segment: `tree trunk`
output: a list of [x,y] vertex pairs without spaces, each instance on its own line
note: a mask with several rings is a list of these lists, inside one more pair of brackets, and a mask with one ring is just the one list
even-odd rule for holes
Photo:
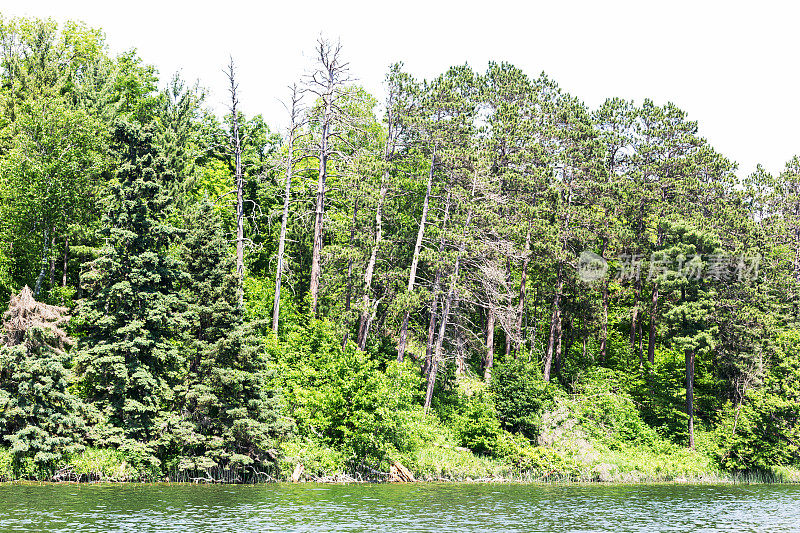
[[366,317],[362,327],[362,332],[358,344],[358,348],[362,351],[364,351],[366,346],[366,342],[371,325],[372,324],[377,313],[377,310],[380,300],[376,299],[372,306],[371,310]]
[[560,358],[561,340],[561,316],[560,309],[561,295],[564,283],[562,266],[559,263],[557,274],[557,280],[553,303],[553,308],[550,331],[547,349],[544,362],[543,376],[545,381],[549,381],[554,356]]
[[[605,364],[607,356],[608,317],[608,279],[603,279],[602,302],[601,329],[599,353],[600,351],[600,365]],[[605,257],[606,250],[608,239],[604,237],[602,251],[600,256]]]
[[448,320],[453,297],[456,287],[460,263],[460,254],[456,258],[449,289],[445,299],[436,345],[435,351],[432,357],[430,370],[427,375],[427,386],[424,406],[424,410],[427,414],[430,408],[434,388],[443,346],[444,337]]
[[694,449],[694,411],[693,407],[694,401],[694,374],[695,358],[693,350],[688,350],[685,357],[686,361],[686,410],[688,418],[689,447]]
[[[346,288],[345,309],[344,318],[345,330],[342,342],[342,348],[345,348],[349,336],[351,324],[348,314],[349,315],[351,309],[352,293],[352,281],[353,259],[351,256],[348,260],[348,267],[346,277]],[[358,202],[358,197],[356,197],[354,201],[353,217],[352,217],[350,233],[350,247],[354,244],[357,220]],[[360,335],[358,339],[360,342]]]
[[562,335],[561,300],[564,285],[563,258],[567,248],[567,234],[570,223],[574,174],[570,172],[570,178],[568,182],[566,209],[563,221],[559,231],[560,248],[557,257],[558,262],[556,287],[553,304],[553,310],[548,346],[545,357],[543,376],[545,381],[549,381],[554,357],[557,365],[560,365],[561,357]]
[[526,280],[528,267],[530,258],[531,236],[530,224],[526,236],[523,263],[521,272],[520,291],[517,313],[516,335],[517,335],[515,352],[519,353],[523,344],[523,334],[522,330],[524,315],[526,291]]
[[[553,366],[556,375],[560,375],[562,366],[562,350],[564,334],[563,333],[563,320],[560,311],[557,323],[557,330],[555,344],[555,350],[553,358]],[[571,345],[567,345],[567,354],[571,346]]]
[[427,376],[431,369],[432,365],[433,345],[434,345],[436,320],[438,309],[438,294],[440,285],[441,275],[440,270],[437,270],[433,289],[433,299],[431,305],[426,346],[426,355],[422,370],[422,374]]
[[603,365],[606,363],[607,355],[608,321],[608,301],[609,297],[608,292],[608,281],[604,279],[603,283],[602,306],[601,329],[600,350],[600,364]]
[[456,377],[462,377],[466,376],[466,359],[464,347],[465,343],[463,337],[463,333],[460,327],[457,327],[455,332],[456,340],[456,355],[455,359],[456,365]]
[[635,281],[634,304],[632,309],[630,335],[630,344],[632,352],[636,347],[636,335],[639,306],[639,302],[641,289],[641,283],[638,277]]
[[44,235],[44,242],[41,260],[41,268],[36,280],[33,294],[34,298],[38,297],[46,272],[47,260],[47,256],[49,248],[49,228],[45,226]]
[[642,324],[643,320],[641,318],[638,322],[638,326],[637,330],[638,334],[638,341],[636,350],[640,365],[640,368],[644,368],[643,341],[643,334],[642,330],[643,326]]
[[238,116],[238,85],[235,80],[235,70],[233,60],[231,57],[228,73],[230,87],[231,105],[232,135],[231,139],[234,157],[234,178],[236,194],[236,262],[237,284],[237,301],[239,308],[243,308],[243,279],[244,275],[243,252],[244,245],[243,228],[243,178],[241,158],[241,143]]
[[484,361],[484,380],[487,384],[490,381],[494,355],[494,334],[496,317],[494,309],[491,306],[488,311],[486,348],[487,352]]
[[[55,284],[55,276],[56,260],[56,256],[51,253],[50,263],[49,270],[49,291],[53,291],[52,290]],[[56,242],[55,233],[55,228],[53,228],[51,239],[50,247],[51,251],[55,248],[55,240]]]
[[[507,361],[510,357],[511,351],[511,337],[507,331],[504,331],[505,337],[505,357]],[[507,258],[506,281],[510,284],[511,273],[511,269],[510,260]],[[511,302],[509,297],[509,311],[511,311]]]
[[70,251],[69,242],[69,234],[67,234],[65,238],[65,244],[63,260],[62,283],[62,287],[66,287],[67,283],[68,262],[69,256],[69,249]]
[[655,339],[656,335],[656,326],[658,307],[659,289],[659,285],[655,283],[653,290],[650,314],[650,323],[648,343],[648,355],[647,359],[652,368],[654,362]]
[[385,176],[381,187],[378,204],[376,210],[375,240],[372,248],[365,275],[365,286],[363,300],[363,307],[360,318],[359,327],[358,345],[363,350],[365,347],[368,328],[367,323],[373,314],[369,311],[370,305],[370,298],[371,288],[377,256],[378,251],[382,238],[382,212],[385,199],[388,189],[388,176]]
[[296,132],[298,125],[297,115],[298,111],[297,106],[298,102],[296,86],[292,86],[292,105],[290,113],[291,119],[288,142],[286,178],[284,192],[284,201],[277,259],[275,289],[273,309],[272,329],[276,336],[278,332],[279,320],[280,296],[282,275],[284,264],[285,247],[291,191],[294,157],[294,144]]
[[[427,386],[424,407],[425,414],[429,411],[432,399],[433,389],[435,384],[439,361],[441,359],[443,343],[452,302],[456,289],[459,276],[460,260],[465,251],[466,246],[465,237],[460,244],[458,253],[456,256],[449,288],[445,301],[439,326],[439,332],[436,344],[436,348],[432,358],[431,368],[427,375]],[[465,235],[470,226],[473,213],[471,208],[468,213],[464,227]],[[473,182],[473,188],[472,193],[474,198],[476,182]],[[448,206],[449,204],[449,193],[448,195]]]
[[[423,374],[427,376],[430,372],[435,336],[439,293],[441,285],[441,279],[442,273],[441,268],[437,267],[432,291],[433,297],[430,314],[426,347],[426,356],[423,368]],[[445,207],[445,213],[442,226],[442,234],[439,240],[439,246],[438,250],[440,256],[444,251],[445,246],[444,235],[444,231],[449,218],[449,211],[451,203],[451,195],[448,190]]]
[[[431,361],[433,350],[439,291],[441,282],[442,269],[437,266],[433,288],[433,299],[428,330],[428,338],[426,346],[426,356],[424,370],[424,374],[427,375],[431,367]],[[439,241],[439,254],[441,255],[444,251],[445,244],[444,239],[444,230],[448,221],[451,202],[451,195],[449,190],[446,199],[445,212],[442,229],[442,234]]]
[[311,301],[311,313],[314,317],[317,311],[321,269],[321,257],[325,194],[326,190],[328,147],[328,137],[330,110],[330,102],[326,100],[319,160],[319,167],[315,213],[314,238],[312,253],[312,261],[310,287]]
[[[435,166],[436,156],[436,146],[434,145],[429,171],[426,192],[423,203],[423,208],[412,260],[407,289],[408,294],[413,291],[416,277],[416,273],[426,224]],[[397,359],[399,362],[403,362],[407,341],[407,333],[410,314],[410,310],[407,308],[404,314],[404,318],[401,327]],[[449,210],[449,192],[448,194],[445,219]]]

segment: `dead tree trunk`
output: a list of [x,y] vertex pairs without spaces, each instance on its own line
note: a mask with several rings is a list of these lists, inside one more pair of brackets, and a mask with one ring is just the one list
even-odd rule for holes
[[524,315],[526,292],[526,284],[527,272],[530,259],[531,237],[531,230],[529,226],[526,236],[524,254],[521,275],[519,301],[517,311],[516,338],[516,352],[519,353],[523,344],[523,334],[522,330]]
[[329,114],[330,112],[329,107],[326,103],[322,133],[323,139],[321,142],[319,162],[319,167],[315,213],[314,236],[312,255],[311,280],[310,282],[311,304],[311,314],[316,316],[321,270],[322,230],[323,232],[324,209],[327,175],[328,143]]
[[370,310],[370,297],[378,250],[382,240],[382,217],[383,207],[388,189],[387,176],[385,176],[381,188],[379,196],[378,204],[376,208],[375,237],[365,274],[365,286],[360,319],[359,328],[358,345],[362,350],[365,348],[368,328],[367,324],[370,320],[372,313]]
[[[351,309],[352,293],[352,276],[354,261],[352,255],[348,260],[348,265],[346,277],[346,286],[345,309],[344,318],[345,330],[342,342],[342,348],[345,348],[349,335],[351,325],[349,315]],[[358,206],[359,208],[358,195],[354,200],[353,214],[351,223],[350,236],[350,246],[354,246],[357,222]]]
[[272,330],[276,335],[278,331],[279,321],[280,296],[282,275],[284,267],[284,257],[291,191],[294,160],[294,145],[299,125],[299,98],[296,85],[292,85],[291,89],[292,93],[291,99],[289,136],[287,143],[286,176],[284,190],[284,200],[278,250],[276,272],[272,324]]
[[694,449],[694,411],[693,407],[694,401],[694,372],[695,360],[694,351],[690,349],[686,351],[686,409],[688,420],[689,448]]
[[[412,292],[414,288],[420,253],[426,225],[435,167],[436,161],[436,146],[434,146],[429,169],[426,193],[423,202],[423,208],[412,260],[407,289],[408,294]],[[410,310],[406,309],[401,327],[397,359],[399,362],[403,362],[407,341],[407,334],[410,315]],[[449,209],[449,194],[447,208]]]
[[435,339],[435,329],[437,321],[438,305],[439,297],[438,293],[440,288],[441,275],[441,271],[437,270],[433,287],[434,293],[433,299],[431,303],[428,331],[426,346],[426,354],[422,369],[422,374],[427,376],[431,369],[432,365],[433,348]]
[[316,315],[318,304],[321,270],[321,255],[323,244],[323,229],[328,160],[332,152],[331,137],[333,133],[334,109],[340,88],[348,79],[348,64],[341,62],[339,45],[333,46],[326,41],[319,39],[317,48],[318,70],[310,77],[308,90],[322,100],[322,116],[320,126],[320,139],[317,148],[319,164],[314,229],[314,238],[312,252],[312,263],[310,277],[311,315]]
[[244,218],[243,195],[243,177],[241,157],[242,150],[239,125],[238,108],[238,84],[235,79],[235,67],[232,57],[228,67],[229,90],[231,99],[231,147],[234,157],[234,179],[236,194],[236,263],[237,285],[237,301],[239,308],[243,308],[243,286],[244,270],[243,253],[244,247],[243,224]]
[[491,378],[491,372],[493,367],[494,351],[494,333],[496,317],[495,316],[495,310],[490,306],[488,311],[487,326],[487,334],[486,349],[487,351],[484,362],[484,381],[488,383]]

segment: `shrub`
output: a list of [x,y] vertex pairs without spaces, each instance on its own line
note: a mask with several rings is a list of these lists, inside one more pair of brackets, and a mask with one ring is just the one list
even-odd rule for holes
[[639,444],[652,445],[658,438],[656,432],[643,421],[639,410],[625,388],[625,377],[616,371],[604,368],[596,368],[583,375],[575,385],[576,396],[574,406],[575,414],[584,430],[592,437],[602,442],[613,449],[626,445]]
[[554,397],[558,396],[561,392],[557,385],[546,382],[542,379],[541,372],[536,364],[518,359],[496,366],[492,375],[491,386],[498,419],[504,429],[513,432],[520,432],[530,439],[535,439],[539,432],[542,413],[552,406]]
[[502,431],[492,399],[484,392],[478,392],[469,397],[464,401],[460,410],[454,417],[454,427],[459,438],[461,445],[470,449],[475,453],[489,455],[496,455],[501,451],[500,438]]
[[422,416],[419,395],[422,385],[418,370],[410,363],[387,362],[382,372],[380,362],[349,344],[342,349],[339,335],[328,322],[314,320],[306,327],[290,334],[278,374],[283,376],[289,406],[298,423],[298,427],[302,436],[314,438],[352,458],[379,463],[395,453],[406,450],[416,445],[411,428],[415,419]]

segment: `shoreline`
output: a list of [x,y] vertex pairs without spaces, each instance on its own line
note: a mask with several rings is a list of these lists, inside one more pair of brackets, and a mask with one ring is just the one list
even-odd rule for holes
[[488,485],[492,484],[548,486],[559,485],[612,486],[659,485],[718,485],[761,484],[765,485],[800,484],[800,478],[790,478],[774,474],[743,473],[735,475],[730,474],[694,477],[679,477],[671,479],[659,479],[649,478],[618,480],[606,480],[552,476],[552,478],[534,476],[514,478],[495,477],[483,478],[423,478],[412,481],[392,481],[376,479],[359,479],[351,476],[333,475],[295,481],[288,479],[273,479],[257,481],[231,481],[206,479],[190,480],[118,480],[113,479],[65,480],[0,479],[0,485],[59,485],[82,486],[111,485],[220,485],[231,486],[282,485],[289,486],[318,485],[430,485],[441,484]]

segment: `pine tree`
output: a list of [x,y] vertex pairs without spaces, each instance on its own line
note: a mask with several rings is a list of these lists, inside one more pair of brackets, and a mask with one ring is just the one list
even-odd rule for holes
[[99,235],[105,242],[97,258],[89,264],[82,278],[87,296],[78,305],[78,330],[82,336],[76,362],[80,388],[87,399],[95,404],[108,419],[114,438],[108,443],[123,444],[154,465],[152,450],[147,444],[161,432],[155,423],[173,398],[172,384],[178,359],[176,340],[184,305],[177,291],[181,273],[177,259],[170,255],[169,248],[179,231],[167,222],[171,200],[165,192],[173,180],[165,159],[155,144],[155,127],[118,123],[115,128],[114,137],[120,160],[120,166],[105,202],[106,209]]
[[81,414],[80,400],[69,391],[70,371],[66,346],[72,342],[61,328],[68,318],[67,309],[35,302],[30,289],[26,286],[18,296],[12,296],[9,309],[4,316],[3,337],[0,347],[0,434],[9,445],[15,467],[20,475],[31,476],[49,475],[68,454],[80,451],[84,424]]
[[186,469],[205,469],[218,466],[225,467],[267,463],[275,459],[272,439],[280,431],[274,395],[270,390],[263,344],[254,335],[266,336],[267,323],[259,324],[255,329],[244,323],[241,309],[237,302],[237,281],[234,257],[229,251],[229,246],[219,217],[209,202],[204,202],[190,216],[181,254],[187,275],[185,297],[188,304],[183,386],[178,386],[180,410],[171,420],[168,431],[161,438],[162,446],[182,456],[180,467]]

